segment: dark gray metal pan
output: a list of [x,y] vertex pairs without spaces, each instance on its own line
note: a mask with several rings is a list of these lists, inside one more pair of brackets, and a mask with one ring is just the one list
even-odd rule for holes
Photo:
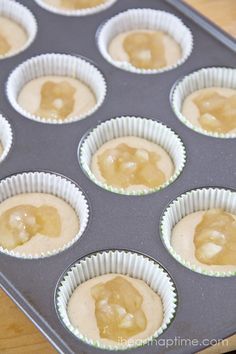
[[[213,339],[224,338],[236,332],[236,285],[235,278],[220,278],[209,277],[194,273],[182,266],[173,259],[162,244],[158,230],[160,218],[168,203],[187,190],[205,186],[217,186],[235,188],[236,174],[236,139],[216,139],[196,133],[185,126],[175,117],[169,102],[169,94],[173,85],[180,77],[204,66],[236,66],[235,53],[224,46],[195,23],[165,1],[161,0],[120,0],[108,10],[92,16],[81,18],[59,16],[48,12],[37,6],[33,0],[21,0],[35,14],[39,27],[37,38],[31,47],[19,55],[0,62],[0,111],[10,120],[14,133],[14,144],[8,157],[0,166],[0,178],[23,171],[48,170],[65,175],[79,184],[88,196],[91,207],[91,221],[83,237],[69,249],[55,256],[40,260],[20,260],[0,254],[0,283],[3,288],[46,336],[59,352],[67,354],[98,353],[102,351],[88,346],[78,340],[64,328],[57,316],[54,303],[54,294],[56,285],[61,275],[70,264],[88,253],[105,248],[119,248],[134,249],[152,257],[162,264],[172,276],[176,284],[179,297],[179,303],[175,320],[168,330],[162,335],[163,339],[185,338],[198,340],[198,344],[179,347],[148,346],[130,351],[130,353],[154,354],[158,353],[191,354],[205,347],[201,343],[204,338]],[[135,115],[159,120],[169,126],[182,138],[187,150],[187,164],[182,174],[174,183],[158,193],[142,197],[130,197],[113,194],[98,187],[84,175],[77,160],[77,147],[84,134],[100,122],[120,115]],[[47,52],[70,53],[87,57],[104,73],[108,84],[108,92],[105,102],[97,112],[84,120],[69,124],[58,126],[33,122],[19,115],[10,105],[5,95],[5,83],[10,72],[19,64],[30,57]],[[103,21],[124,10],[137,7],[147,7],[168,11],[180,17],[191,30],[194,37],[194,50],[185,64],[172,71],[157,75],[139,75],[125,72],[113,67],[103,59],[97,48],[95,37],[97,29]]]

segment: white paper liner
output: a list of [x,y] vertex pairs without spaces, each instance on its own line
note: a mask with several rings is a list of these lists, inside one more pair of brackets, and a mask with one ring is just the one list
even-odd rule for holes
[[[98,46],[103,57],[111,64],[121,69],[135,73],[142,74],[152,74],[161,73],[175,68],[184,63],[191,54],[193,47],[193,38],[191,32],[178,17],[172,14],[162,11],[150,9],[130,9],[115,16],[109,20],[99,29],[98,36]],[[108,50],[109,45],[114,37],[124,32],[134,30],[141,30],[139,29],[152,30],[160,30],[170,35],[180,46],[182,50],[182,55],[181,59],[177,61],[175,65],[173,65],[158,69],[140,69],[127,62],[117,61],[112,58],[109,53]]]
[[[100,124],[90,132],[79,147],[78,152],[78,157],[83,169],[92,181],[103,188],[115,193],[130,195],[142,195],[155,192],[166,187],[171,183],[175,181],[182,171],[186,161],[186,155],[185,148],[181,140],[170,128],[159,122],[144,118],[123,116],[125,117],[114,118]],[[110,140],[127,136],[132,136],[139,137],[160,145],[169,155],[172,159],[173,163],[175,167],[175,171],[171,178],[162,185],[152,189],[136,190],[128,191],[121,188],[116,188],[100,181],[95,177],[90,168],[93,155],[94,155],[101,146]]]
[[172,202],[165,211],[161,221],[161,237],[164,244],[173,257],[184,266],[194,271],[205,275],[212,276],[223,277],[236,275],[236,271],[218,271],[205,269],[182,258],[174,249],[171,244],[172,231],[174,227],[181,219],[190,214],[198,211],[202,211],[214,208],[221,208],[230,213],[236,214],[236,193],[230,190],[215,188],[203,188],[190,191],[182,195]]
[[[112,350],[134,348],[145,344],[161,335],[173,321],[175,315],[177,304],[177,294],[174,283],[167,272],[155,261],[145,256],[132,252],[107,250],[109,251],[100,251],[88,256],[74,264],[65,275],[59,284],[56,293],[56,305],[58,312],[60,318],[66,327],[77,337],[88,344],[103,349]],[[79,285],[92,278],[111,273],[116,273],[125,275],[145,281],[148,286],[161,297],[164,311],[164,318],[161,326],[152,336],[137,343],[132,343],[120,346],[107,345],[98,341],[93,340],[80,333],[78,329],[72,326],[68,317],[67,310],[68,302],[73,292]]]
[[84,16],[91,15],[97,13],[98,13],[107,9],[114,4],[117,0],[108,0],[103,4],[90,8],[83,9],[79,10],[70,10],[58,8],[49,4],[42,0],[35,0],[36,3],[40,6],[46,10],[56,14],[68,16]]
[[34,254],[29,255],[20,253],[13,250],[10,251],[0,246],[0,251],[8,255],[19,258],[28,259],[34,259],[48,257],[59,253],[65,250],[74,244],[81,237],[85,230],[89,219],[89,210],[88,203],[84,195],[78,187],[69,180],[61,176],[50,173],[40,172],[30,172],[19,174],[8,177],[0,182],[0,203],[9,198],[22,193],[44,193],[51,194],[62,199],[70,205],[75,211],[79,219],[80,227],[78,234],[68,243],[62,247],[46,253]]
[[186,76],[175,84],[172,90],[171,97],[171,104],[174,112],[181,122],[193,130],[199,133],[213,137],[220,138],[236,138],[236,133],[221,133],[211,132],[207,131],[200,127],[194,125],[186,118],[181,113],[184,100],[191,94],[196,91],[202,89],[214,87],[220,87],[225,88],[236,89],[236,69],[227,68],[219,67],[213,67],[209,68],[203,68]]
[[3,16],[10,19],[20,25],[26,32],[28,36],[28,39],[26,43],[18,50],[13,53],[9,54],[2,55],[0,56],[0,60],[2,59],[11,57],[18,54],[26,49],[31,45],[35,38],[37,33],[37,23],[35,18],[31,11],[23,5],[13,0],[1,0],[0,3],[0,16]]
[[[11,74],[7,82],[6,93],[11,104],[16,111],[27,118],[40,122],[55,124],[61,124],[73,122],[87,117],[95,112],[102,104],[106,95],[106,83],[104,78],[100,71],[93,65],[81,58],[65,54],[45,54],[34,57],[24,62],[15,69]],[[92,90],[96,97],[97,102],[95,106],[85,114],[63,120],[51,119],[46,119],[32,114],[24,110],[17,102],[19,93],[26,83],[39,77],[47,76],[54,75],[69,77],[80,80],[88,86]]]
[[13,135],[11,127],[8,121],[1,115],[0,116],[0,144],[1,144],[3,148],[3,152],[0,156],[0,163],[6,158],[11,148],[13,139]]

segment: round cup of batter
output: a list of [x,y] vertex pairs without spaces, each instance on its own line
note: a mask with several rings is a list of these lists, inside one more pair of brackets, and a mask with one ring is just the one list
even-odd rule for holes
[[[174,318],[177,307],[177,293],[174,282],[166,271],[157,261],[136,252],[119,250],[107,250],[105,251],[97,251],[82,258],[71,266],[62,276],[58,283],[55,295],[56,307],[59,318],[67,329],[77,338],[94,347],[105,350],[124,350],[142,346],[159,337],[171,324]],[[125,303],[119,305],[112,297],[110,311],[114,311],[119,310],[120,317],[117,320],[123,328],[128,328],[129,322],[135,315],[135,310],[141,315],[139,322],[139,330],[129,338],[120,337],[115,339],[107,335],[100,335],[104,333],[99,326],[100,322],[99,318],[95,315],[95,305],[98,312],[101,305],[105,305],[106,301],[96,298],[96,292],[99,297],[99,287],[103,292],[111,280],[117,288],[116,294],[122,291],[122,299],[125,295],[126,290],[131,291],[130,302],[134,301],[139,310],[133,308],[133,304]],[[104,329],[111,324],[103,325]],[[94,285],[96,289],[94,292]]]
[[37,4],[46,10],[56,14],[67,16],[85,16],[94,14],[98,13],[107,9],[114,4],[118,0],[35,0]]
[[98,46],[101,53],[106,60],[111,64],[121,69],[135,73],[142,74],[152,74],[161,73],[175,68],[184,63],[191,54],[193,46],[193,38],[190,31],[178,17],[169,13],[162,11],[150,9],[130,9],[119,14],[108,20],[99,28],[97,36]]
[[35,18],[31,11],[23,5],[13,0],[1,0],[0,5],[0,25],[1,29],[0,34],[0,60],[11,57],[27,49],[31,45],[35,38],[37,33],[37,23]]
[[43,123],[60,124],[74,122],[85,118],[93,114],[102,104],[106,95],[106,83],[104,78],[100,71],[92,64],[88,61],[79,57],[65,54],[44,54],[32,58],[19,65],[10,75],[7,82],[6,92],[9,100],[14,109],[24,117]]
[[236,244],[235,240],[236,228],[236,192],[231,190],[222,188],[203,188],[192,190],[181,195],[168,206],[161,219],[160,230],[162,240],[167,249],[174,258],[184,266],[193,271],[209,276],[223,277],[236,275]]
[[0,181],[0,252],[4,253],[10,256],[26,259],[34,259],[48,257],[60,253],[73,245],[83,235],[88,223],[90,211],[87,200],[83,193],[73,182],[59,175],[43,172],[28,172],[10,176]]
[[11,148],[13,140],[13,135],[11,127],[8,121],[1,115],[0,116],[0,164],[7,156]]
[[83,170],[90,179],[99,186],[109,191],[120,194],[131,195],[143,195],[159,191],[175,181],[181,173],[184,167],[186,159],[186,155],[185,148],[180,138],[172,130],[161,123],[150,119],[135,117],[123,116],[100,123],[97,127],[90,131],[79,144],[78,153],[78,159]]
[[189,128],[199,133],[216,138],[236,138],[236,121],[235,117],[236,103],[236,69],[217,67],[210,67],[201,69],[190,74],[177,81],[172,89],[170,97],[172,108],[178,119]]

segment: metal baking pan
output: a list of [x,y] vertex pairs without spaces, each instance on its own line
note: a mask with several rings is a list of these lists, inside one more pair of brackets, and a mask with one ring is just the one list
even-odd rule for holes
[[[129,351],[132,353],[154,354],[159,353],[193,353],[204,348],[203,339],[222,339],[236,332],[236,285],[235,278],[217,278],[200,275],[185,268],[173,259],[162,244],[158,230],[160,218],[168,203],[187,190],[205,186],[216,186],[235,188],[236,172],[235,150],[236,146],[235,139],[216,139],[196,133],[185,126],[176,118],[170,106],[169,95],[173,84],[181,77],[202,67],[213,66],[235,66],[235,53],[224,46],[193,21],[163,0],[120,0],[108,10],[91,16],[80,18],[55,15],[44,10],[31,0],[21,0],[36,16],[39,28],[36,39],[30,48],[18,55],[0,62],[0,111],[10,120],[14,133],[14,144],[8,157],[0,166],[0,179],[24,171],[49,170],[66,176],[78,183],[88,196],[91,207],[91,218],[90,223],[83,237],[69,249],[57,255],[39,260],[22,260],[0,254],[0,282],[2,287],[35,324],[59,352],[67,354],[98,353],[103,352],[80,341],[67,331],[58,319],[54,303],[54,293],[58,280],[67,267],[82,256],[100,249],[111,248],[136,250],[156,259],[168,270],[177,286],[179,302],[175,320],[160,338],[176,340],[175,345],[168,347],[151,345]],[[76,156],[78,144],[86,132],[100,122],[120,115],[135,115],[159,120],[169,126],[182,138],[187,150],[187,163],[181,176],[171,185],[157,193],[141,197],[124,196],[111,193],[100,188],[87,178],[81,169]],[[81,121],[63,125],[52,125],[35,122],[20,116],[10,105],[5,94],[5,84],[10,72],[27,58],[46,52],[67,53],[84,56],[92,60],[105,75],[108,85],[107,97],[101,108],[91,116]],[[97,47],[95,35],[98,28],[105,20],[126,9],[142,7],[164,10],[176,14],[192,31],[194,38],[194,49],[189,59],[181,66],[174,70],[158,75],[138,75],[123,71],[112,66],[103,59]],[[178,346],[178,338],[187,339],[186,345]]]

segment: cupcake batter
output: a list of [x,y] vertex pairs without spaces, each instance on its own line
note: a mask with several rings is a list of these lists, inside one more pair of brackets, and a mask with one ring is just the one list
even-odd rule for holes
[[179,45],[175,40],[166,33],[160,31],[142,30],[132,30],[120,34],[113,38],[109,46],[108,50],[113,60],[127,62],[140,69],[158,69],[176,64],[181,59],[182,53],[181,47]]
[[215,87],[203,89],[196,91],[187,97],[184,101],[182,109],[182,113],[186,119],[188,119],[193,125],[203,129],[210,132],[223,133],[236,133],[236,90],[234,89]]
[[183,259],[201,267],[202,269],[225,272],[230,271],[236,271],[236,241],[235,237],[236,233],[236,215],[227,213],[220,209],[212,209],[208,211],[200,211],[192,213],[186,216],[175,225],[172,232],[171,244],[175,250]]
[[2,155],[4,150],[2,144],[0,140],[0,159]]
[[9,56],[18,52],[24,47],[28,39],[28,36],[24,28],[17,23],[12,20],[2,16],[0,16],[0,58],[3,57]]
[[71,206],[62,199],[50,194],[38,193],[29,193],[25,194],[20,194],[7,199],[0,204],[0,245],[5,249],[11,250],[20,254],[33,255],[44,253],[58,249],[70,242],[76,235],[79,231],[79,220],[77,215]]
[[92,158],[91,169],[96,178],[102,182],[117,188],[122,188],[126,190],[136,190],[151,189],[159,186],[165,183],[174,174],[174,165],[168,153],[160,146],[145,139],[134,137],[121,137],[110,141],[101,146]]
[[[161,326],[163,319],[163,306],[160,296],[153,291],[144,281],[119,274],[106,274],[89,280],[78,286],[73,293],[68,303],[68,314],[71,324],[84,335],[90,339],[97,340],[103,344],[118,345],[131,343],[137,340],[145,339],[153,335]],[[113,323],[111,316],[105,317],[108,313],[116,318]],[[120,296],[114,296],[120,293]]]
[[50,119],[63,120],[74,117],[84,117],[96,104],[96,99],[94,94],[90,88],[80,80],[68,77],[60,76],[45,76],[33,80],[27,83],[22,89],[19,95],[18,100],[19,105],[26,111],[36,116],[50,120]]
[[91,8],[101,5],[107,2],[107,0],[45,0],[43,1],[49,5],[59,8],[71,10],[77,10]]

